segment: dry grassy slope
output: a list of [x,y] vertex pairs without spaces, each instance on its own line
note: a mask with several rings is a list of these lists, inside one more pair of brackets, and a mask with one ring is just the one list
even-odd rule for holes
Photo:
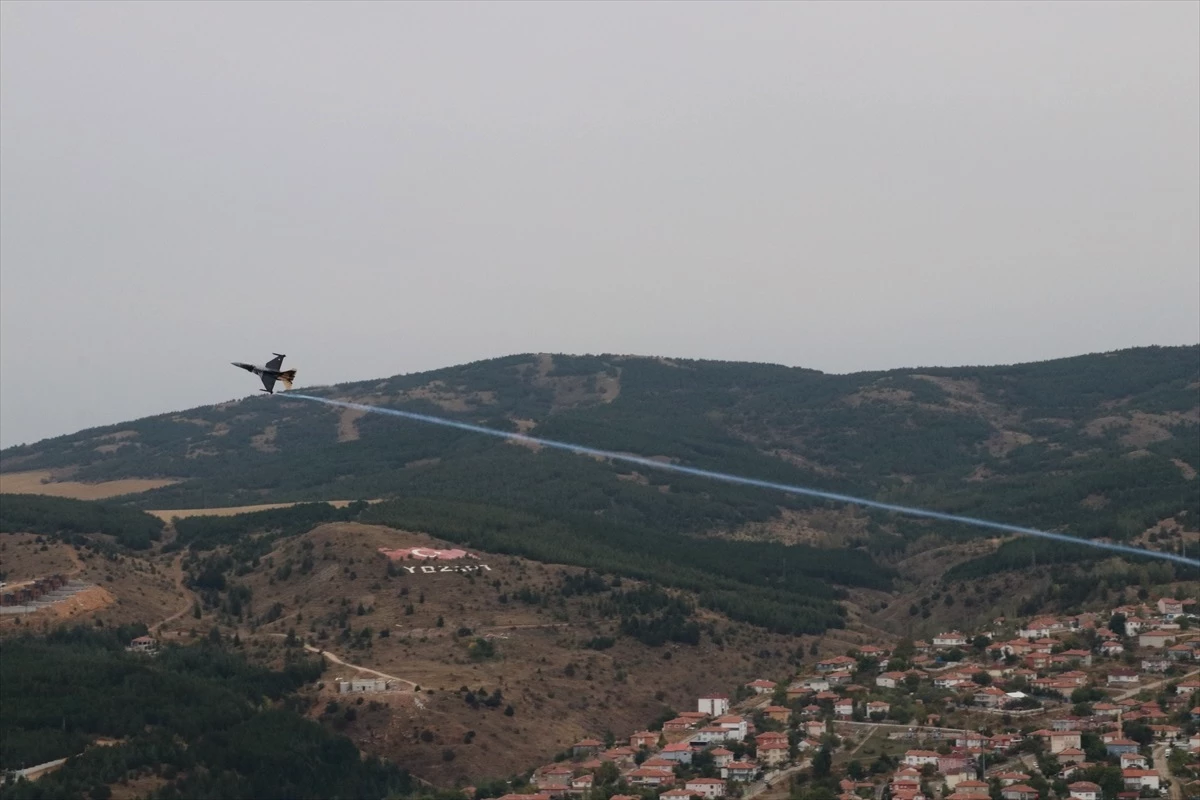
[[[356,524],[330,524],[282,544],[259,570],[240,579],[252,588],[255,612],[260,614],[276,602],[283,604],[285,617],[257,631],[281,633],[292,627],[309,636],[313,625],[330,629],[331,638],[321,643],[345,660],[419,683],[423,708],[415,706],[411,692],[380,696],[387,708],[371,712],[362,705],[358,720],[345,731],[365,749],[397,759],[425,778],[444,785],[469,776],[507,775],[535,767],[583,736],[612,731],[621,737],[643,727],[667,705],[679,710],[692,709],[699,693],[729,691],[758,676],[777,677],[787,673],[786,653],[805,643],[716,618],[719,629],[734,631],[721,647],[706,639],[700,646],[672,645],[652,649],[625,638],[606,651],[583,649],[582,642],[613,631],[613,622],[597,618],[590,598],[571,598],[544,610],[510,599],[522,587],[539,590],[557,587],[563,574],[577,569],[484,554],[480,562],[493,568],[478,579],[450,573],[387,576],[387,563],[377,547],[447,546],[422,534]],[[370,652],[337,643],[337,628],[325,622],[345,605],[351,609],[350,626],[390,630],[389,639],[374,637]],[[505,702],[496,710],[472,710],[455,691],[463,686],[502,690]],[[295,570],[285,582],[271,576],[289,557],[299,564],[304,541],[312,542],[317,567],[306,577]],[[477,664],[468,657],[468,642],[481,633],[497,634],[498,659]],[[332,679],[355,671],[331,665],[317,713],[332,695]],[[359,604],[374,610],[363,617],[353,614]],[[468,730],[477,731],[473,745],[462,743]],[[422,743],[420,732],[433,731],[434,742]],[[455,635],[460,627],[472,628],[472,638]],[[455,751],[454,761],[442,760],[447,747]],[[516,713],[510,718],[502,713],[510,702]],[[187,616],[178,623],[187,628],[196,622]],[[403,613],[411,602],[414,614]]]
[[31,534],[0,533],[0,568],[10,583],[30,580],[57,572],[99,587],[87,590],[68,601],[28,615],[0,617],[0,633],[19,631],[31,625],[36,628],[58,624],[94,623],[98,618],[104,624],[120,624],[141,622],[152,625],[190,602],[189,595],[179,590],[169,565],[155,562],[151,557],[118,556],[114,560],[65,544],[43,539]]

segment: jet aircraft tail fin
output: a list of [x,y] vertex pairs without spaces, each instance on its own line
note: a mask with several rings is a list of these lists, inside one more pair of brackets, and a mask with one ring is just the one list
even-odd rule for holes
[[294,380],[296,375],[296,370],[292,369],[278,373],[278,380],[283,383],[286,389],[292,389]]

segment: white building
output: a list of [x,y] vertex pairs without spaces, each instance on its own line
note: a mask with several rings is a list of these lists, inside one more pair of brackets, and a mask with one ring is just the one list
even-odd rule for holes
[[710,715],[714,717],[718,717],[728,713],[729,707],[729,698],[725,695],[718,694],[700,697],[698,701],[698,712]]

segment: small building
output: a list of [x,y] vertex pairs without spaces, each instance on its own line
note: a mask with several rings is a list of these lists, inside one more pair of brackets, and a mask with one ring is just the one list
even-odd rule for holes
[[772,681],[759,679],[745,685],[758,695],[772,693],[775,689],[777,684]]
[[1086,781],[1079,781],[1068,785],[1069,797],[1073,800],[1102,800],[1102,788],[1097,784]]
[[1037,790],[1026,784],[1015,784],[1001,789],[1001,794],[1004,800],[1038,800],[1039,794]]
[[380,678],[369,679],[357,678],[347,680],[337,680],[338,692],[342,694],[369,693],[383,692],[391,688],[387,680]]
[[751,781],[758,770],[758,765],[746,762],[732,762],[721,768],[722,777],[730,781],[741,782],[747,782]]
[[727,696],[722,694],[715,694],[700,697],[698,701],[698,712],[714,717],[718,717],[727,714],[730,706],[729,700]]
[[771,705],[762,710],[766,717],[774,721],[786,724],[789,720],[791,715],[791,709],[784,706]]
[[655,747],[659,739],[660,734],[656,732],[646,731],[640,731],[630,735],[630,745],[635,749]]
[[140,636],[133,639],[127,649],[132,652],[150,653],[156,651],[158,644],[154,637],[148,636]]
[[692,760],[692,750],[689,744],[685,742],[666,744],[658,757],[667,760],[683,764],[690,764]]
[[691,793],[707,800],[711,800],[724,797],[726,789],[724,781],[716,778],[694,778],[685,782],[685,788]]

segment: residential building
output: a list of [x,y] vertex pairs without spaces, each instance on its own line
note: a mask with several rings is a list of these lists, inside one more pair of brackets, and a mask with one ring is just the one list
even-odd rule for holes
[[756,764],[744,762],[732,762],[721,768],[722,777],[730,781],[743,782],[750,782],[759,769]]
[[690,792],[706,800],[711,800],[724,797],[726,788],[724,781],[714,778],[695,778],[685,782],[685,788]]
[[720,694],[715,694],[706,696],[700,697],[698,701],[698,711],[713,717],[717,717],[727,714],[729,710],[729,699],[726,695]]
[[1073,800],[1102,800],[1102,788],[1097,784],[1086,781],[1080,781],[1068,785],[1069,797]]
[[757,694],[767,694],[772,693],[775,689],[777,684],[772,681],[759,679],[745,685]]
[[1148,789],[1156,791],[1160,788],[1158,771],[1145,769],[1123,769],[1122,774],[1126,789],[1133,791],[1139,791],[1143,789]]
[[1001,794],[1004,800],[1038,800],[1039,794],[1036,790],[1026,784],[1015,784],[1001,789]]

